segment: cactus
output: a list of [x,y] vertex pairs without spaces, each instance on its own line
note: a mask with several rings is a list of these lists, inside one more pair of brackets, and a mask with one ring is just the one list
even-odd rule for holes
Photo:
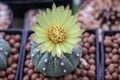
[[37,19],[35,25],[34,23],[32,29],[35,33],[32,36],[33,39],[31,51],[30,53],[32,58],[32,61],[35,66],[39,71],[45,75],[53,77],[58,77],[63,76],[71,72],[76,68],[80,61],[80,59],[82,55],[82,51],[79,43],[80,41],[80,36],[84,30],[80,29],[79,24],[78,22],[77,24],[77,15],[72,15],[71,12],[68,7],[66,8],[65,8],[62,6],[61,6],[57,8],[55,4],[53,4],[52,11],[49,9],[47,9],[47,11],[41,14],[39,14],[37,15]]
[[8,42],[3,39],[1,35],[0,38],[0,70],[6,69],[7,67],[7,58],[10,53],[11,49],[11,48]]

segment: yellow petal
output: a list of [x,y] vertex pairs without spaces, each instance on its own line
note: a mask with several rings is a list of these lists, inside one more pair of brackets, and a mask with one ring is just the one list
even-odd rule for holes
[[40,51],[42,53],[46,52],[47,50],[47,48],[43,46]]
[[69,38],[65,41],[72,44],[75,44],[80,41],[80,38],[76,38],[78,37],[74,38]]
[[80,36],[80,32],[72,34],[71,33],[67,34],[69,38],[70,37],[75,38],[75,37],[79,37]]
[[[69,19],[70,16],[71,18],[71,11],[66,9],[66,10],[62,12],[61,17],[61,19],[60,24],[64,25]],[[66,27],[65,25],[64,27]]]
[[53,3],[52,8],[52,9],[56,9],[56,7],[55,3]]
[[74,45],[70,43],[69,44],[66,40],[66,42],[64,42],[64,45],[70,49],[70,51],[73,47],[74,49]]
[[57,5],[53,4],[52,9],[52,14],[51,23],[54,24],[56,23],[56,16],[57,18],[56,10],[56,6]]
[[60,45],[63,52],[71,54],[72,50],[73,47],[75,47],[67,42],[65,42]]
[[[57,11],[56,11],[58,15],[56,16],[57,17],[56,19],[57,19],[56,22],[57,22],[57,24],[62,25],[62,22],[64,17],[63,16],[66,14],[63,15],[64,12],[64,7],[62,6],[61,7],[58,7]],[[59,15],[59,16],[58,16]]]
[[56,48],[54,46],[54,50],[53,48],[51,55],[52,54],[53,57],[57,56],[56,55]]
[[70,49],[64,45],[64,43],[60,44],[60,47],[64,53],[70,53]]
[[54,42],[53,44],[52,42],[49,48],[48,47],[48,52],[51,52],[55,46]]
[[48,52],[51,52],[55,46],[54,43],[50,42],[52,41],[46,41],[48,42],[44,43],[44,47],[46,47]]
[[62,57],[62,52],[60,46],[58,45],[60,44],[56,45],[57,56],[60,57]]
[[68,18],[66,22],[64,22],[64,25],[68,30],[69,28],[73,22],[72,22],[74,17],[72,16]]
[[33,37],[32,35],[33,40],[37,42],[38,43],[42,43],[48,41],[48,38],[44,37],[40,37],[40,39],[38,36],[34,35]]
[[47,20],[49,21],[49,25],[48,28],[51,24],[52,14],[52,11],[51,10],[47,8],[47,12],[46,10],[47,14]]
[[74,24],[74,25],[70,27],[73,27],[68,30],[70,34],[71,33],[80,32],[80,24],[76,23],[78,24]]
[[48,25],[49,24],[45,24],[47,23],[42,19],[44,19],[42,14],[38,14],[36,20],[38,24],[39,22],[40,27],[45,28],[43,29],[47,29]]
[[35,32],[45,33],[48,32],[44,29],[40,27],[40,25],[35,24],[34,26],[33,24],[32,30]]

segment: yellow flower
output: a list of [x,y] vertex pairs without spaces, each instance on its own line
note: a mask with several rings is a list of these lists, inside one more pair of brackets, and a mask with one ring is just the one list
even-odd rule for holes
[[79,36],[80,36],[82,32],[83,34],[83,31],[85,31],[80,29],[80,25],[81,24],[77,23],[77,15],[72,15],[71,10],[70,11],[67,7],[66,9],[62,6],[58,7],[57,8],[55,4],[53,4],[52,9],[53,10],[47,9],[45,13],[39,14],[37,16],[36,24],[33,24],[33,28],[31,29],[36,33],[32,36],[33,38],[33,40],[39,43],[41,43],[38,48],[40,51],[40,53],[43,53],[47,51],[48,52],[54,57],[55,56],[61,57],[65,54],[62,53],[66,53],[71,54],[72,52],[72,48],[74,48],[80,40]]

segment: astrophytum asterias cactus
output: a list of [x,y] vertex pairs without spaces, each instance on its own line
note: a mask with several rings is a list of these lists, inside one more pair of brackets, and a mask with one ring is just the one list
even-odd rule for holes
[[10,54],[11,48],[8,42],[3,39],[1,35],[0,36],[0,70],[6,69],[7,67],[7,58],[9,54]]
[[47,9],[46,12],[41,13],[43,14],[38,14],[37,17],[36,22],[33,26],[32,30],[35,32],[32,36],[33,39],[31,52],[32,60],[32,61],[37,69],[45,75],[55,77],[59,77],[71,72],[76,68],[79,63],[80,59],[82,55],[82,51],[79,43],[80,41],[80,37],[79,37],[83,32],[85,30],[80,29],[80,25],[81,24],[77,23],[77,15],[72,15],[71,10],[70,10],[67,8],[62,7],[64,6],[56,7],[54,3],[52,9],[53,10]]

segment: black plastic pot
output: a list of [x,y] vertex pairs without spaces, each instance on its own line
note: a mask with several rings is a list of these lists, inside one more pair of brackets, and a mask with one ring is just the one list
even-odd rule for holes
[[[95,57],[96,65],[96,80],[100,80],[100,70],[98,69],[100,69],[99,65],[100,67],[99,60],[99,48],[98,35],[97,30],[87,30],[85,31],[96,35],[95,45],[96,47],[96,52],[94,53],[96,53]],[[24,72],[24,67],[25,59],[27,54],[26,51],[25,46],[27,42],[28,37],[34,32],[31,31],[25,31],[24,34],[25,34],[24,39],[24,43],[23,41],[24,45],[22,46],[24,46],[21,60],[22,61],[20,65],[18,66],[21,66],[20,73],[19,71],[20,75],[20,80],[23,80]]]
[[[0,32],[5,32],[7,34],[20,34],[21,35],[21,39],[20,48],[18,52],[19,52],[19,56],[18,63],[16,64],[20,65],[21,63],[20,64],[21,60],[20,62],[21,58],[20,60],[22,54],[22,50],[23,46],[22,47],[23,41],[22,43],[23,39],[23,31],[21,30],[16,30],[10,29],[8,30],[0,30]],[[18,80],[19,74],[19,70],[21,66],[17,66],[15,78],[14,80]]]
[[102,76],[101,74],[101,80],[105,80],[105,51],[104,40],[106,35],[111,36],[117,34],[115,33],[120,33],[119,29],[118,31],[103,31],[102,36],[101,49],[101,58],[102,56],[101,61],[101,72]]

